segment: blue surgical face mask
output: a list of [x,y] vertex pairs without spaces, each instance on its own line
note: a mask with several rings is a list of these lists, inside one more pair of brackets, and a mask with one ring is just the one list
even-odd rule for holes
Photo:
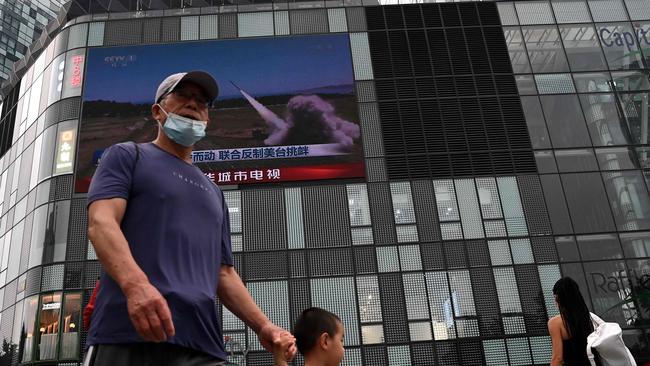
[[200,140],[206,135],[205,130],[207,123],[206,121],[200,121],[185,117],[172,113],[168,113],[159,105],[161,109],[167,116],[166,120],[163,126],[163,130],[167,136],[173,141],[183,146],[190,147]]

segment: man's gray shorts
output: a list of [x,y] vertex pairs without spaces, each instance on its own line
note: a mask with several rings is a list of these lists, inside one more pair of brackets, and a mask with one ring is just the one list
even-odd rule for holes
[[130,344],[102,344],[89,347],[83,362],[83,366],[194,366],[222,366],[227,364],[226,362],[215,358],[215,357],[199,351],[184,347],[167,343],[134,343]]

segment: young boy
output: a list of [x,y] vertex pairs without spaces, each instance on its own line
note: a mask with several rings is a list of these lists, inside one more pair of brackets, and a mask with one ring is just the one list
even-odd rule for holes
[[[312,307],[303,311],[296,323],[293,331],[297,347],[300,353],[304,356],[305,366],[338,366],[342,361],[344,354],[344,327],[339,317],[332,313],[316,307]],[[274,356],[275,366],[287,366],[288,364],[285,357],[287,348],[293,343],[293,337],[286,336],[281,343],[282,344],[274,349]]]

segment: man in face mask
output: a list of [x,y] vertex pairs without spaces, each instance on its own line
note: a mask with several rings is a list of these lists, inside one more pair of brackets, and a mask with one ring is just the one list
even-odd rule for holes
[[[207,107],[218,95],[218,86],[209,74],[199,71],[169,75],[158,87],[151,115],[159,124],[157,139],[145,144],[121,143],[106,150],[92,180],[88,196],[89,225],[88,234],[105,272],[101,278],[87,341],[89,348],[83,365],[103,366],[156,365],[225,365],[226,356],[215,303],[215,293],[228,309],[246,323],[258,336],[263,346],[270,351],[287,336],[287,332],[273,324],[256,305],[233,267],[228,213],[223,194],[191,161],[193,145],[203,137],[209,120]],[[286,358],[292,358],[296,352],[295,344],[287,352]]]

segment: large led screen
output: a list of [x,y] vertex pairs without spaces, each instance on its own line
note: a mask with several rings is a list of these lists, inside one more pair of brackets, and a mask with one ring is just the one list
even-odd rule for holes
[[168,75],[182,71],[203,70],[212,74],[219,84],[220,94],[210,111],[210,119],[205,138],[197,143],[193,155],[194,162],[217,184],[236,184],[364,177],[363,157],[349,41],[348,36],[342,34],[293,37],[223,40],[139,46],[91,48],[88,53],[76,170],[76,192],[86,192],[102,152],[111,145],[123,141],[145,142],[154,140],[158,130],[157,123],[151,116],[151,107],[158,84]]

